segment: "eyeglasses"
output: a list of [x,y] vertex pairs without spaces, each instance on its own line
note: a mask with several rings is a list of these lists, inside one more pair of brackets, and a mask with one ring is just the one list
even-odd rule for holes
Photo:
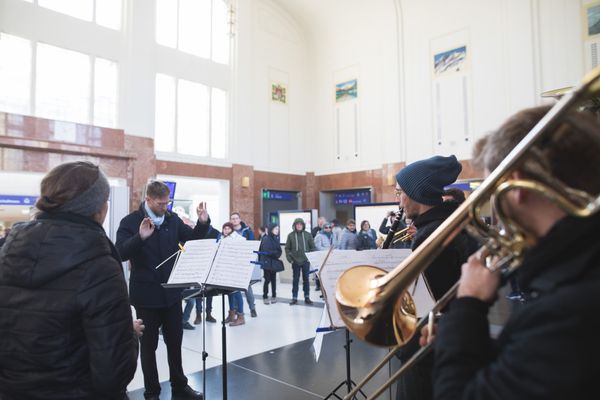
[[400,197],[403,192],[403,190],[399,188],[395,188],[395,195],[396,197]]

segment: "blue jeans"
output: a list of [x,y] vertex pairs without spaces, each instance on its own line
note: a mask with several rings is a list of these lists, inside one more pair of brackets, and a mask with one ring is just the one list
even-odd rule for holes
[[243,297],[241,293],[242,292],[237,291],[232,294],[228,294],[229,304],[229,310],[231,311],[235,311],[238,313],[243,314]]
[[297,299],[299,286],[300,273],[302,273],[303,287],[304,297],[307,298],[309,297],[309,275],[310,265],[308,261],[300,265],[294,263],[292,264],[293,274],[293,278],[292,295],[293,299]]
[[[202,298],[194,298],[192,299],[186,300],[186,304],[183,313],[182,319],[183,323],[187,322],[191,315],[192,310],[195,303],[197,313],[202,313]],[[206,301],[207,307],[207,313],[211,313],[212,309],[212,305],[213,295],[207,296]]]
[[254,310],[255,308],[255,298],[251,285],[249,285],[246,293],[246,297],[250,310]]

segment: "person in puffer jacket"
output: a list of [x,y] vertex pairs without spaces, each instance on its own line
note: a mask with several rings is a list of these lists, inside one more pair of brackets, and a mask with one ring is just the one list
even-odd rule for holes
[[31,221],[14,226],[0,253],[0,396],[1,400],[42,399],[127,399],[126,389],[136,370],[138,351],[138,340],[133,328],[141,321],[133,323],[126,284],[119,255],[101,227],[107,213],[107,202],[110,189],[107,179],[98,167],[88,162],[71,162],[56,167],[45,176],[41,184],[41,195],[35,206],[42,211]]
[[310,298],[309,276],[310,264],[306,256],[306,252],[316,251],[316,249],[312,235],[305,230],[305,221],[301,218],[295,218],[293,225],[293,231],[288,234],[285,246],[286,259],[292,264],[293,275],[292,298],[290,305],[296,305],[298,294],[300,273],[302,273],[304,298],[307,305],[312,305],[313,303]]

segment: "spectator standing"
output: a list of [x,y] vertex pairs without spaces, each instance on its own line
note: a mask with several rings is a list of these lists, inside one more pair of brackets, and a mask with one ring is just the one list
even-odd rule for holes
[[332,234],[333,236],[332,243],[335,249],[339,249],[340,247],[341,238],[343,230],[340,226],[340,224],[338,220],[334,218],[331,222],[332,224]]
[[[237,326],[245,324],[245,320],[243,308],[243,297],[240,291],[235,291],[235,292],[228,294],[229,308],[229,316],[223,321],[231,326]],[[232,223],[228,222],[222,225],[222,233],[219,235],[218,240],[247,240],[235,231]]]
[[[235,212],[230,215],[230,223],[233,225],[234,231],[247,240],[255,240],[254,234],[251,228],[242,221],[239,212]],[[257,314],[255,306],[255,297],[253,293],[252,285],[249,285],[246,292],[246,298],[250,311],[251,317],[257,317]]]
[[311,233],[312,237],[315,238],[318,233],[322,230],[323,226],[326,221],[326,218],[322,216],[319,216],[317,220],[317,225],[312,228]]
[[349,219],[346,224],[346,228],[343,230],[339,244],[339,249],[344,250],[356,250],[358,245],[355,220]]
[[304,298],[307,305],[314,304],[310,298],[309,276],[310,268],[310,264],[306,256],[307,252],[316,250],[315,244],[311,234],[305,230],[305,221],[301,218],[295,218],[293,225],[293,231],[288,234],[285,246],[286,256],[287,260],[292,264],[293,274],[292,299],[289,305],[296,305],[297,301],[299,285],[300,274],[302,274]]
[[316,250],[320,251],[323,250],[328,250],[333,243],[332,223],[325,222],[322,229],[316,236],[314,240],[315,244]]
[[357,250],[361,250],[376,249],[377,247],[376,243],[377,237],[375,230],[371,228],[369,223],[366,219],[361,222],[361,229],[357,235]]
[[[283,271],[284,267],[283,263],[280,259],[282,252],[279,234],[279,226],[275,224],[269,224],[267,230],[268,234],[262,238],[259,250],[260,253],[259,258],[264,275],[263,297],[263,301],[265,305],[276,303],[276,276],[277,272]],[[272,296],[269,302],[268,293],[269,284],[271,284],[271,290]]]

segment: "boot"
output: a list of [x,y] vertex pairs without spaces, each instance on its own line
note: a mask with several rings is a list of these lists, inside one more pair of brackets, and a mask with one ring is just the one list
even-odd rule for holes
[[196,315],[196,319],[194,321],[194,325],[198,325],[201,324],[202,320],[202,314],[197,312]]
[[245,324],[245,320],[244,315],[245,314],[237,313],[237,318],[228,325],[231,326],[237,326]]
[[235,310],[229,310],[229,314],[227,318],[226,318],[224,322],[227,323],[233,322],[235,320],[236,314]]
[[206,315],[206,321],[208,322],[215,323],[217,322],[215,318],[211,315],[211,312],[207,312]]

